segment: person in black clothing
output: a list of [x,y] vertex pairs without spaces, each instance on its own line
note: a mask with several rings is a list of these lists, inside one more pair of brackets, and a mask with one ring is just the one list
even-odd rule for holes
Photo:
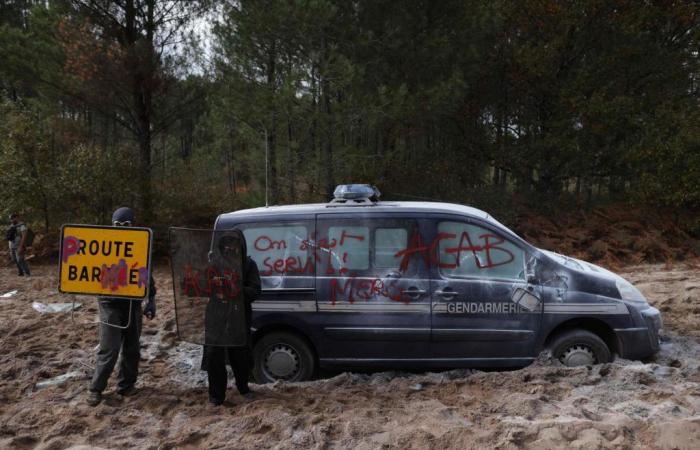
[[[87,403],[91,406],[96,406],[102,399],[102,393],[117,361],[121,349],[122,356],[118,378],[117,394],[124,396],[132,395],[136,392],[135,385],[137,379],[140,354],[140,337],[142,325],[142,314],[141,299],[134,300],[101,296],[98,300],[100,319],[100,341],[95,370],[91,382]],[[122,207],[115,211],[112,218],[112,224],[116,226],[132,226],[134,222],[134,213],[129,207]],[[153,277],[150,277],[149,296],[143,314],[150,320],[154,318],[156,312],[155,301],[156,289]]]
[[[205,316],[205,344],[230,342],[240,340],[240,332],[244,333],[245,346],[204,345],[202,368],[208,372],[209,402],[215,405],[223,404],[227,388],[226,355],[232,368],[239,393],[249,400],[255,396],[247,384],[253,361],[252,357],[250,332],[252,313],[251,303],[257,299],[261,292],[261,283],[257,265],[247,254],[245,240],[240,230],[233,230],[232,233],[239,233],[239,240],[224,235],[217,244],[218,254],[213,259],[220,272],[228,265],[236,267],[229,261],[231,250],[230,245],[237,241],[242,244],[242,273],[239,282],[242,287],[242,297],[245,321],[235,321],[236,307],[233,298],[218,299],[216,294],[211,295]],[[237,300],[241,296],[236,294]]]
[[17,212],[10,215],[11,225],[6,237],[8,238],[10,250],[10,255],[12,260],[16,265],[18,269],[18,276],[30,276],[30,271],[25,256],[27,246],[25,241],[28,231],[27,225],[23,223],[19,214]]

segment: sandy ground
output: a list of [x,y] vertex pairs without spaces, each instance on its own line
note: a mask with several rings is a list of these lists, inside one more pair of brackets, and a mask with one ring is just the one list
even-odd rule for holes
[[[20,278],[8,266],[0,269],[0,294],[17,289],[17,295],[0,299],[0,448],[42,448],[59,449],[84,446],[108,448],[428,448],[440,449],[461,448],[657,448],[700,449],[700,269],[689,267],[639,266],[625,269],[624,275],[634,282],[664,314],[666,329],[661,354],[653,361],[645,363],[620,360],[595,367],[565,368],[544,358],[526,369],[504,372],[455,371],[421,374],[386,372],[367,375],[348,373],[307,383],[281,383],[255,387],[257,400],[247,403],[230,388],[228,401],[220,408],[208,406],[204,373],[198,370],[200,348],[175,340],[171,279],[165,267],[157,270],[159,316],[152,322],[144,321],[141,375],[138,396],[123,399],[115,394],[113,378],[102,403],[93,409],[84,403],[97,342],[96,305],[93,297],[78,297],[84,308],[74,313],[41,314],[32,308],[32,302],[54,303],[73,300],[58,293],[55,266],[35,267],[32,279]],[[66,373],[72,377],[61,383],[42,387],[41,383]]]

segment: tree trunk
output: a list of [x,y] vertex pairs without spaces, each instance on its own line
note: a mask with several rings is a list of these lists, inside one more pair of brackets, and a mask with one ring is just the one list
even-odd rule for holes
[[139,122],[143,128],[139,132],[139,152],[140,156],[139,179],[139,188],[141,199],[141,208],[140,215],[142,218],[141,222],[145,225],[151,222],[153,216],[153,212],[151,176],[151,138],[150,129],[144,127],[150,127],[150,121],[148,116],[143,116]]
[[[151,152],[152,92],[153,87],[151,82],[154,77],[155,65],[153,43],[155,29],[154,18],[154,0],[147,0],[147,13],[145,42],[138,42],[141,40],[135,22],[135,12],[133,0],[128,0],[125,7],[126,15],[126,32],[131,58],[127,58],[128,70],[133,70],[132,87],[133,99],[137,122],[137,136],[139,147],[139,190],[141,201],[140,222],[147,224],[151,222],[153,217]],[[146,52],[146,55],[139,55],[139,52]],[[135,64],[138,60],[139,64]]]
[[[314,161],[319,161],[319,156],[317,153],[317,130],[318,108],[318,86],[316,74],[316,68],[312,66],[311,77],[312,107],[312,121],[309,130],[309,136],[311,149],[310,150],[310,154]],[[312,185],[320,184],[317,172],[316,170],[314,176],[312,179]],[[313,187],[310,191],[313,192]]]
[[270,199],[272,204],[276,204],[278,200],[279,189],[277,183],[276,152],[277,109],[275,104],[276,84],[276,61],[277,55],[276,42],[273,41],[268,54],[267,77],[267,85],[270,93],[271,109],[271,115],[269,128],[267,130],[267,142],[266,142],[268,153],[267,158],[267,162],[269,170]]
[[328,79],[324,78],[322,82],[322,91],[324,110],[327,124],[325,136],[325,148],[323,161],[325,166],[325,180],[327,199],[330,199],[333,193],[335,187],[335,183],[333,165],[333,148],[334,126],[331,108],[330,97],[328,93],[329,85]]
[[328,44],[328,40],[324,37],[322,44],[322,58],[323,64],[320,75],[321,81],[321,95],[325,120],[325,139],[323,155],[323,163],[325,167],[325,176],[326,198],[330,199],[335,187],[335,178],[333,164],[333,154],[334,122],[332,117],[331,100],[330,83],[328,77],[328,67],[330,59]]
[[235,149],[234,145],[235,139],[234,127],[230,125],[229,132],[229,141],[228,145],[226,149],[226,154],[227,172],[228,174],[227,178],[229,191],[235,198],[236,194],[235,157]]
[[295,175],[296,158],[292,149],[292,132],[291,117],[292,116],[288,115],[287,120],[287,181],[289,184],[289,199],[291,203],[296,203],[296,190],[295,186],[296,182]]

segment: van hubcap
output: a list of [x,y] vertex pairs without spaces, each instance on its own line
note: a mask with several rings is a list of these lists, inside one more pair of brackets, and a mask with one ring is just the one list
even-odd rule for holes
[[271,379],[291,380],[296,377],[300,370],[300,359],[296,350],[292,347],[286,344],[276,344],[269,349],[266,354],[264,360],[264,367],[265,375]]
[[594,353],[588,346],[580,345],[574,345],[565,350],[562,354],[559,359],[561,363],[569,367],[595,364],[596,359]]

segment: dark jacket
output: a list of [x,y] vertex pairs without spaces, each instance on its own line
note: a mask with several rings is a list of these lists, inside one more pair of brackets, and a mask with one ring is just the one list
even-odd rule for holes
[[[240,271],[236,283],[236,289],[219,285],[218,289],[211,290],[205,313],[205,345],[234,346],[246,345],[250,339],[250,329],[252,318],[252,302],[258,298],[261,292],[261,283],[256,263],[246,255],[246,248],[244,236],[238,229],[228,231],[218,239],[210,255],[211,270],[220,278],[227,279],[226,271],[236,267]],[[231,250],[236,245],[241,245],[240,249]]]
[[252,302],[256,301],[260,296],[261,292],[261,281],[257,265],[253,259],[247,254],[247,245],[243,233],[237,230],[240,234],[242,245],[242,254],[244,255],[242,273],[243,280],[242,284],[244,293],[244,297],[246,312],[246,322],[249,330],[252,320]]
[[[241,232],[242,252],[244,256],[242,271],[242,283],[243,297],[245,308],[245,325],[248,336],[246,346],[250,349],[251,341],[250,334],[250,330],[252,319],[252,302],[258,299],[261,293],[261,281],[257,265],[254,260],[248,256],[245,241]],[[202,356],[201,367],[202,370],[207,370],[211,346],[205,345]],[[206,335],[206,329],[207,315],[215,312],[211,310],[208,310],[205,316],[205,337]],[[248,351],[249,364],[252,364],[252,352]],[[208,309],[214,304],[211,300],[207,307]]]
[[261,281],[257,265],[253,259],[248,256],[245,257],[243,271],[243,288],[245,297],[246,315],[246,321],[250,329],[252,318],[252,302],[256,301],[260,296],[261,292]]

